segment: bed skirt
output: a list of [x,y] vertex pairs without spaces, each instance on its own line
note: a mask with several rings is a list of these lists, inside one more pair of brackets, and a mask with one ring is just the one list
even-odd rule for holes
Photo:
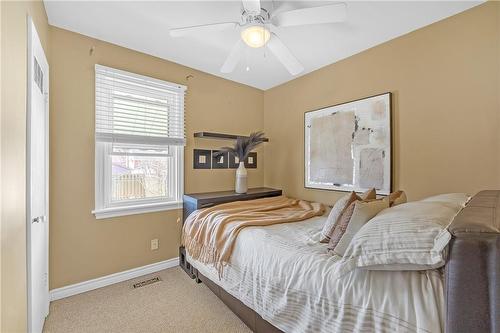
[[197,271],[196,270],[197,281],[202,282],[220,299],[229,307],[231,311],[237,315],[253,332],[258,333],[283,333],[283,332],[265,320],[257,313],[239,300],[227,292],[221,287]]

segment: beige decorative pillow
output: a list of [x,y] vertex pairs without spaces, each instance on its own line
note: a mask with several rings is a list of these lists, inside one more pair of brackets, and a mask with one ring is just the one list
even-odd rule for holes
[[341,218],[341,220],[337,225],[329,243],[328,249],[333,251],[337,255],[343,256],[347,248],[357,232],[370,220],[383,210],[389,207],[389,201],[382,199],[377,200],[363,201],[355,201],[350,205]]
[[361,202],[357,200],[351,203],[345,210],[341,216],[333,231],[329,240],[328,249],[329,251],[333,251],[347,229],[347,228],[355,209],[356,203]]
[[352,202],[359,199],[355,192],[350,192],[350,193],[340,198],[334,205],[323,227],[321,234],[322,239],[321,240],[322,243],[328,243],[331,235],[334,229],[336,224],[344,211]]
[[390,207],[405,203],[407,202],[407,197],[404,191],[398,190],[400,191],[393,192],[388,195],[388,198]]
[[364,192],[360,195],[361,200],[372,200],[376,199],[376,192],[375,188],[372,188]]

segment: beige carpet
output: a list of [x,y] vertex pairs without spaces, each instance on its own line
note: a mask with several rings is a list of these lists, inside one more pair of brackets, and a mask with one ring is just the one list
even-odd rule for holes
[[204,284],[197,284],[186,275],[180,268],[176,267],[146,276],[149,277],[159,276],[162,281],[133,290],[132,284],[146,278],[142,277],[52,302],[50,306],[50,313],[46,320],[44,332],[60,333],[79,332],[118,332],[122,333],[131,332],[233,332],[251,332],[251,330],[218,299]]

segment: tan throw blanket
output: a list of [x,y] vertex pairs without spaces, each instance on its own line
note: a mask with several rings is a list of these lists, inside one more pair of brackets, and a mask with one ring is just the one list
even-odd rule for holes
[[221,276],[224,266],[229,262],[236,238],[242,228],[252,226],[266,226],[281,223],[301,221],[324,213],[324,208],[322,204],[309,202],[280,196],[253,200],[233,202],[195,211],[186,219],[183,229],[181,242],[185,247],[190,256],[203,263],[213,264]]

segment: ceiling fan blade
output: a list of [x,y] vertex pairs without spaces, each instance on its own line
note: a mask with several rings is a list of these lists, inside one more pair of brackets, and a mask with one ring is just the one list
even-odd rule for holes
[[347,12],[347,7],[345,3],[339,3],[330,5],[315,7],[299,9],[284,12],[276,14],[272,19],[272,23],[278,27],[282,27],[304,25],[319,24],[341,22],[346,20]]
[[189,34],[202,33],[225,30],[226,29],[235,28],[239,24],[235,22],[224,22],[222,23],[217,23],[200,25],[192,26],[177,28],[173,28],[169,30],[170,37],[178,37],[183,36]]
[[247,13],[260,13],[261,11],[261,5],[260,0],[242,0],[242,3],[244,8]]
[[272,36],[267,45],[271,51],[285,67],[292,75],[296,75],[300,73],[304,70],[303,66],[283,43],[273,32]]
[[220,70],[223,73],[228,73],[232,72],[238,63],[242,56],[245,45],[241,39],[238,40],[238,41],[233,47],[223,65]]

